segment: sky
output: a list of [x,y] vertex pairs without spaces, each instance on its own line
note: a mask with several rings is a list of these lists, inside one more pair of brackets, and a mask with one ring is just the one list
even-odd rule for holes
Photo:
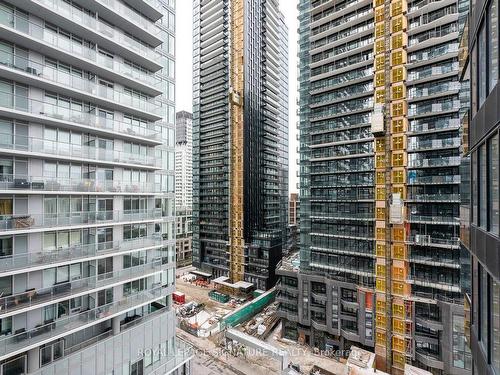
[[[184,110],[192,113],[192,0],[177,0],[176,29],[176,111]],[[298,27],[296,2],[292,0],[280,0],[280,7],[288,26],[289,32],[289,192],[295,192],[298,190],[296,186],[298,181],[297,174],[298,169],[297,162],[298,155],[296,151],[298,143],[296,139],[297,129],[297,106],[296,102],[297,96],[297,27]]]

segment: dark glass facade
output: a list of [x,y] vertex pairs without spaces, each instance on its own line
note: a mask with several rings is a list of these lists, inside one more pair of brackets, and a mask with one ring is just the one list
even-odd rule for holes
[[467,139],[467,158],[471,161],[462,175],[470,176],[469,198],[464,217],[461,236],[462,244],[470,253],[470,264],[463,264],[463,272],[471,275],[471,287],[466,298],[472,307],[470,313],[470,344],[473,355],[474,373],[487,375],[500,374],[500,171],[500,114],[498,110],[499,28],[498,1],[494,0],[470,1],[468,33],[464,33],[464,44],[468,43],[468,56],[464,56],[464,66],[463,81],[470,80],[470,113],[463,131]]
[[[288,172],[288,32],[276,1],[244,0],[244,89],[242,93],[243,123],[243,193],[244,281],[253,282],[259,289],[268,289],[275,284],[275,268],[281,258],[281,254],[287,238]],[[194,57],[193,158],[193,264],[217,276],[230,276],[231,262],[229,223],[231,194],[230,184],[233,171],[231,161],[231,121],[230,98],[231,87],[229,38],[233,27],[230,22],[232,1],[198,2],[194,2]]]

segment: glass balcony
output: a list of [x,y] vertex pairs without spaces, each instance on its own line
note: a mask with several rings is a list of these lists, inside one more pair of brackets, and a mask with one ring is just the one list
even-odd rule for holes
[[45,191],[52,191],[91,192],[138,193],[142,194],[147,193],[156,193],[161,191],[159,184],[144,182],[138,182],[111,180],[102,180],[78,178],[42,177],[19,175],[8,175],[4,174],[0,176],[0,190],[31,190],[39,193]]
[[2,63],[10,68],[18,69],[24,72],[28,72],[39,77],[67,87],[74,88],[113,102],[159,116],[161,116],[163,109],[159,101],[153,99],[147,100],[134,97],[123,91],[98,84],[94,75],[92,80],[63,71],[10,53],[5,53]]
[[160,141],[160,134],[155,130],[108,118],[103,117],[96,115],[97,107],[92,107],[85,111],[82,104],[77,106],[80,108],[72,108],[59,106],[46,102],[27,98],[26,96],[14,95],[11,93],[0,91],[0,108],[5,108],[28,113],[37,116],[45,116],[52,119],[75,123],[99,129],[112,131],[130,136],[137,136],[152,139],[156,141]]
[[415,120],[410,122],[410,132],[423,132],[439,130],[446,130],[450,129],[451,130],[458,129],[460,126],[460,119],[456,118],[449,118],[426,121]]
[[[121,1],[115,0],[97,0],[104,4],[123,17],[126,18],[133,23],[136,24],[151,34],[158,37],[161,32],[161,30],[158,26],[148,19],[135,11],[129,7],[125,6]],[[156,9],[161,9],[160,7]]]
[[53,264],[63,262],[68,262],[100,255],[150,247],[162,245],[162,240],[160,236],[153,235],[136,239],[87,244],[78,244],[67,247],[61,247],[54,251],[46,250],[39,252],[31,252],[0,257],[0,272],[4,272],[27,268]]
[[427,215],[409,214],[408,219],[409,222],[418,223],[427,223],[457,225],[459,225],[459,217],[439,215],[435,215],[429,216]]
[[50,287],[30,290],[22,293],[0,298],[0,309],[3,314],[14,311],[52,302],[62,298],[67,299],[77,294],[82,293],[89,292],[94,289],[110,284],[117,283],[142,276],[146,277],[160,270],[164,267],[160,259],[143,265],[128,268],[103,274],[96,275],[69,282],[56,284]]
[[445,93],[449,91],[458,91],[460,88],[460,82],[445,82],[447,83],[434,84],[436,83],[430,84],[429,83],[428,87],[413,87],[408,90],[408,99],[424,98],[430,96]]
[[461,182],[461,179],[459,175],[447,175],[425,176],[415,176],[411,173],[409,173],[408,178],[408,185],[419,184],[457,184]]
[[[158,87],[162,84],[162,80],[154,74],[135,69],[121,61],[106,56],[93,49],[87,47],[82,43],[52,32],[45,28],[26,19],[22,18],[22,22],[14,22],[12,13],[0,8],[0,24],[13,29],[18,32],[26,34],[40,41],[40,43],[64,50],[64,51],[79,57],[89,60],[99,66],[107,68],[116,73],[119,73],[154,87]],[[154,52],[156,61],[161,61],[161,56],[156,52]]]
[[427,202],[440,201],[459,202],[460,200],[460,195],[458,194],[411,194],[408,198],[409,200],[413,200],[419,202]]
[[408,75],[408,81],[413,81],[430,77],[438,77],[441,75],[453,72],[458,72],[459,68],[459,62],[452,62],[454,63],[438,66],[426,67],[425,69],[416,71],[411,71]]
[[47,154],[59,156],[94,160],[100,162],[104,162],[134,164],[140,166],[160,167],[161,161],[153,156],[142,154],[136,154],[113,150],[104,149],[96,147],[84,146],[77,144],[72,144],[30,137],[0,133],[0,149],[6,149],[27,152],[31,152]]
[[5,355],[10,352],[23,349],[28,346],[35,345],[47,339],[55,339],[60,336],[63,336],[70,331],[78,329],[86,325],[105,320],[124,312],[130,310],[139,305],[148,303],[166,296],[172,292],[168,288],[156,287],[121,299],[117,301],[74,315],[69,316],[41,326],[6,337],[0,340],[0,355]]
[[408,143],[408,151],[420,151],[437,149],[441,148],[460,147],[462,141],[458,138],[440,139],[427,140],[421,141],[415,138],[411,138]]
[[150,210],[128,210],[106,211],[88,211],[66,212],[45,214],[5,215],[0,216],[0,231],[23,230],[27,230],[39,228],[51,228],[59,226],[75,226],[89,224],[109,223],[110,222],[118,223],[123,222],[153,220],[160,219],[162,214],[161,209],[154,209]]
[[432,237],[431,235],[422,235],[412,235],[408,237],[407,242],[411,244],[426,246],[433,246],[459,248],[459,238],[450,238],[452,239]]
[[428,158],[412,159],[408,161],[408,168],[431,167],[439,167],[456,166],[460,165],[461,158],[458,156],[451,156],[453,157]]
[[426,102],[422,104],[412,104],[409,106],[408,113],[409,116],[414,116],[438,113],[445,111],[460,110],[460,100],[452,100],[450,101],[445,101],[436,103],[432,103]]
[[409,62],[414,63],[424,61],[428,61],[440,56],[444,55],[458,52],[459,48],[459,43],[451,43],[446,45],[438,47],[432,47],[428,49],[409,54]]

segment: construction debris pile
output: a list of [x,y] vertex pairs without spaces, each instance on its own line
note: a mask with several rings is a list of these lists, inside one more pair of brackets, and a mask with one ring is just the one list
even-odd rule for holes
[[257,315],[250,320],[242,327],[242,331],[261,340],[265,340],[273,330],[279,322],[279,318],[277,317],[276,312],[278,304],[275,302],[268,306]]

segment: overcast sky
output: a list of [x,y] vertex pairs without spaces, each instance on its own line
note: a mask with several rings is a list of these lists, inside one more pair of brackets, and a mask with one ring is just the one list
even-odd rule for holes
[[[192,0],[177,0],[177,6],[176,29],[176,100],[177,111],[184,110],[192,112]],[[297,13],[296,2],[293,0],[280,0],[280,7],[285,17],[289,30],[289,140],[290,138],[289,147],[289,189],[291,193],[297,191],[296,185],[298,181],[296,175],[298,169],[296,163],[298,157],[296,151],[298,144],[296,137],[297,132],[296,127],[297,69]]]

